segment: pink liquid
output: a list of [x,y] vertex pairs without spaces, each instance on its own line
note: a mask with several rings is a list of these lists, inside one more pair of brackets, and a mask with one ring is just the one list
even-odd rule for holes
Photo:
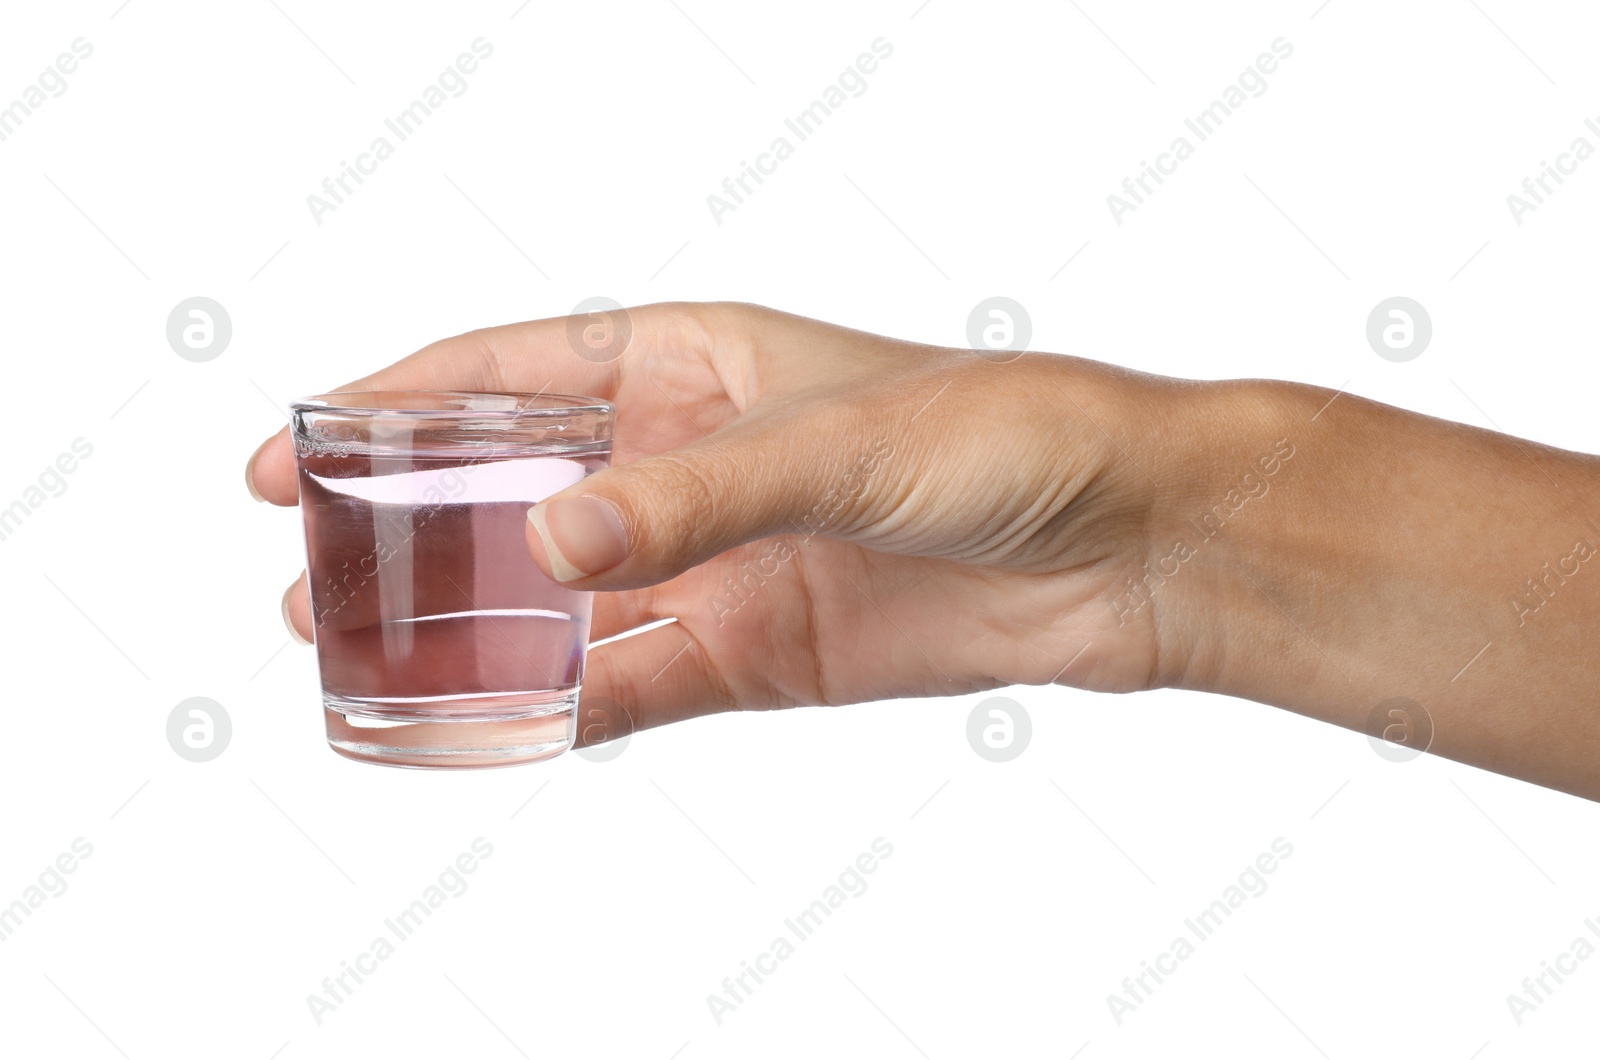
[[589,598],[545,578],[527,554],[524,530],[528,507],[605,465],[604,453],[489,458],[453,451],[314,453],[300,456],[300,496],[305,518],[315,634],[326,707],[349,718],[401,721],[498,721],[571,710],[581,678],[589,621]]

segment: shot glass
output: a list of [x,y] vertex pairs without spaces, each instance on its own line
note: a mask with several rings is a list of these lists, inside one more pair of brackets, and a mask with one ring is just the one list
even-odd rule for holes
[[609,464],[614,409],[594,398],[546,394],[391,391],[324,394],[292,402],[291,413],[314,630],[328,740],[334,751],[356,760],[404,767],[453,768],[520,764],[554,756],[572,746],[591,615],[591,593],[573,591],[544,576],[527,553],[525,527],[528,507]]

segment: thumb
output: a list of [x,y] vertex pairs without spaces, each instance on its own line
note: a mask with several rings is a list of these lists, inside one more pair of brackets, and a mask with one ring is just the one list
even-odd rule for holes
[[839,441],[839,435],[800,425],[747,428],[742,423],[697,443],[602,470],[533,507],[528,513],[527,544],[538,565],[557,581],[577,589],[616,590],[661,583],[739,544],[782,533],[817,533],[835,530],[882,460],[887,444],[856,446]]

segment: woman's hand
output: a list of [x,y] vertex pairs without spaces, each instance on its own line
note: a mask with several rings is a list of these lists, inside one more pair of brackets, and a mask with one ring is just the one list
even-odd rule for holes
[[[1192,382],[1144,376],[1076,358],[1031,353],[1001,364],[973,352],[908,344],[746,305],[659,305],[631,310],[632,339],[617,359],[594,364],[568,339],[588,322],[563,318],[491,329],[440,342],[346,389],[567,390],[612,399],[618,406],[615,463],[531,510],[527,545],[543,571],[575,588],[597,590],[593,635],[602,639],[667,617],[678,621],[592,650],[583,690],[583,741],[713,712],[962,693],[1009,684],[1062,683],[1106,692],[1177,686],[1254,699],[1574,793],[1600,799],[1600,658],[1591,648],[1600,620],[1600,507],[1600,461],[1304,385],[1270,382]],[[252,458],[252,487],[274,503],[295,504],[297,484],[286,431]],[[303,638],[313,626],[304,580],[286,594],[286,614]]]
[[[974,353],[898,342],[750,305],[655,305],[629,310],[632,336],[621,356],[601,364],[577,354],[568,336],[586,322],[555,319],[487,329],[437,343],[344,389],[440,389],[572,392],[612,399],[618,408],[614,464],[533,509],[528,546],[543,571],[575,588],[597,590],[593,635],[598,640],[668,617],[678,621],[590,652],[583,699],[621,704],[638,729],[712,712],[964,693],[1009,684],[1059,683],[1124,692],[1166,683],[1184,668],[1160,635],[1159,607],[1117,608],[1118,589],[1147,558],[1157,479],[1174,463],[1170,432],[1185,401],[1185,387],[1072,358],[1029,354],[1001,364]],[[252,488],[274,504],[296,504],[294,465],[287,432],[279,432],[250,461]],[[314,626],[304,578],[286,594],[287,618],[303,639]]]

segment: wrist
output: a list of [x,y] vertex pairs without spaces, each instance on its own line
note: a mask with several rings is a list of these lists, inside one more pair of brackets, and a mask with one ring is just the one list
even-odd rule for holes
[[[1285,385],[1267,382],[1201,382],[1155,377],[1073,357],[1039,358],[1036,392],[1050,399],[1050,417],[1038,425],[1039,450],[1049,455],[1059,477],[1046,490],[1072,499],[1048,520],[1028,554],[1052,573],[1041,582],[1056,618],[1045,627],[1020,631],[1046,641],[1047,681],[1112,691],[1168,687],[1220,689],[1232,657],[1223,657],[1230,633],[1219,625],[1218,606],[1238,606],[1238,553],[1255,547],[1240,528],[1259,518],[1280,483],[1290,478],[1300,452],[1293,427],[1306,396],[1285,393]],[[1081,648],[1082,662],[1060,667]]]
[[1137,397],[1145,444],[1129,447],[1128,461],[1144,463],[1144,487],[1149,499],[1137,561],[1108,605],[1119,627],[1146,615],[1157,647],[1152,687],[1177,687],[1242,694],[1239,673],[1257,664],[1249,648],[1265,613],[1277,607],[1269,597],[1284,556],[1297,550],[1285,540],[1295,519],[1314,518],[1315,492],[1307,483],[1307,434],[1317,433],[1311,418],[1334,392],[1272,381],[1245,380],[1216,382],[1158,381]]

